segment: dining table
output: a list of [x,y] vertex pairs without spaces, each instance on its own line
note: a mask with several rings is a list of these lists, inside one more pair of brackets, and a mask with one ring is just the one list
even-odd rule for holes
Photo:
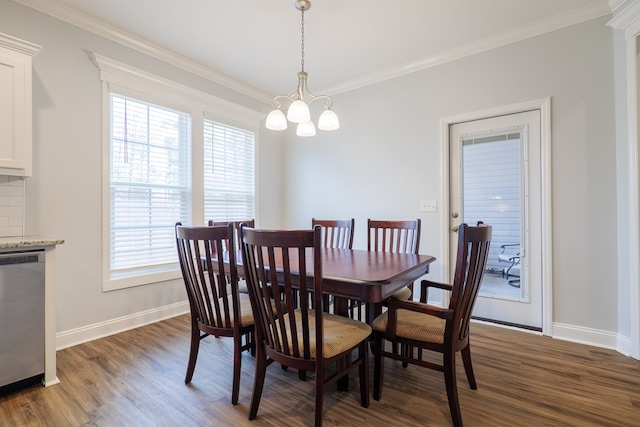
[[[354,249],[322,248],[322,281],[323,293],[332,295],[334,299],[333,313],[348,317],[348,300],[357,300],[364,304],[369,305],[370,309],[366,310],[369,324],[381,310],[381,303],[402,287],[409,285],[429,272],[429,267],[437,259],[430,255],[385,252]],[[236,258],[239,277],[244,277],[241,251],[238,251]],[[312,277],[314,273],[313,268],[313,257],[307,256],[307,276]],[[298,265],[298,254],[296,250],[291,250],[289,254],[291,265]],[[338,383],[338,388],[345,391],[348,386],[348,378],[343,378]],[[294,271],[291,277],[295,280],[297,276]],[[223,257],[228,263],[228,253]]]
[[[322,248],[323,292],[334,296],[334,313],[347,315],[347,300],[356,300],[376,307],[398,290],[412,283],[429,272],[429,267],[436,259],[431,255],[397,253],[350,249]],[[373,310],[370,315],[374,316],[378,313]]]
[[[323,292],[339,299],[349,299],[356,300],[369,304],[381,303],[399,289],[412,283],[429,272],[429,266],[437,259],[431,255],[396,253],[353,249],[321,248],[322,262]],[[313,277],[313,268],[312,257],[307,257],[307,277]],[[298,252],[291,250],[289,256],[291,265],[295,266],[298,262]],[[238,273],[240,277],[244,276],[241,253],[237,255]]]

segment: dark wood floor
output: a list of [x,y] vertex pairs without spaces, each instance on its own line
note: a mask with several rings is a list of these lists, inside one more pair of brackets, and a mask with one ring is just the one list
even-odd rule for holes
[[[312,382],[300,382],[295,371],[283,371],[277,364],[269,367],[263,397],[257,419],[249,422],[247,415],[251,397],[254,361],[248,353],[244,353],[239,405],[230,404],[231,370],[231,340],[210,338],[203,341],[193,381],[189,386],[183,383],[188,351],[188,317],[181,316],[141,328],[59,351],[57,355],[59,384],[47,388],[36,386],[0,397],[0,426],[288,426],[312,426],[314,404]],[[462,368],[458,380],[463,418],[466,426],[508,427],[519,426],[640,426],[640,362],[611,351],[481,324],[472,324],[472,352],[479,390],[469,390]],[[334,387],[326,394],[324,419],[327,426],[451,426],[443,379],[440,373],[413,366],[404,369],[398,362],[387,361],[382,401],[372,401],[368,410],[359,406],[357,380],[352,378],[350,392],[337,392]]]

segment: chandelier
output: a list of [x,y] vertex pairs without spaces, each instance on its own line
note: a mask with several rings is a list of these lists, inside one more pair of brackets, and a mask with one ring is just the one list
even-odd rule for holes
[[[311,5],[310,1],[304,0],[297,0],[295,3],[296,8],[301,11],[301,70],[298,74],[298,85],[296,91],[290,95],[278,95],[273,100],[274,108],[267,117],[266,122],[267,129],[274,130],[283,130],[287,128],[287,120],[293,123],[297,123],[296,135],[301,136],[314,136],[316,132],[315,124],[311,121],[309,105],[316,100],[325,100],[325,109],[318,119],[318,128],[322,130],[334,130],[339,128],[339,121],[337,115],[331,108],[333,102],[330,96],[324,95],[315,95],[308,90],[307,83],[307,74],[304,70],[304,15],[305,11],[310,9]],[[282,102],[289,103],[286,118],[281,108]]]

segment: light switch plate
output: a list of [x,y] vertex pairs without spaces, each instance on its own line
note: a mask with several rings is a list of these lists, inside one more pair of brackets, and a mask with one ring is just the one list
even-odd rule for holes
[[434,200],[425,200],[420,202],[420,211],[423,212],[436,212],[437,208],[437,202]]

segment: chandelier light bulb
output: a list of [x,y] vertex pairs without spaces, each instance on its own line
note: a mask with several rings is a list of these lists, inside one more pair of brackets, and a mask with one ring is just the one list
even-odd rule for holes
[[298,99],[291,103],[288,109],[287,116],[288,120],[294,123],[301,123],[306,122],[310,120],[310,111],[308,105],[302,100]]
[[266,128],[272,130],[283,130],[287,129],[287,120],[284,114],[280,109],[276,108],[276,109],[272,110],[267,117],[266,122]]
[[312,121],[309,120],[309,121],[301,123],[300,122],[297,126],[296,135],[304,137],[315,136],[316,134],[316,130],[314,125]]
[[318,122],[318,128],[322,130],[330,131],[331,130],[335,130],[339,128],[339,120],[337,114],[333,110],[329,109],[325,109],[325,110],[320,116]]

